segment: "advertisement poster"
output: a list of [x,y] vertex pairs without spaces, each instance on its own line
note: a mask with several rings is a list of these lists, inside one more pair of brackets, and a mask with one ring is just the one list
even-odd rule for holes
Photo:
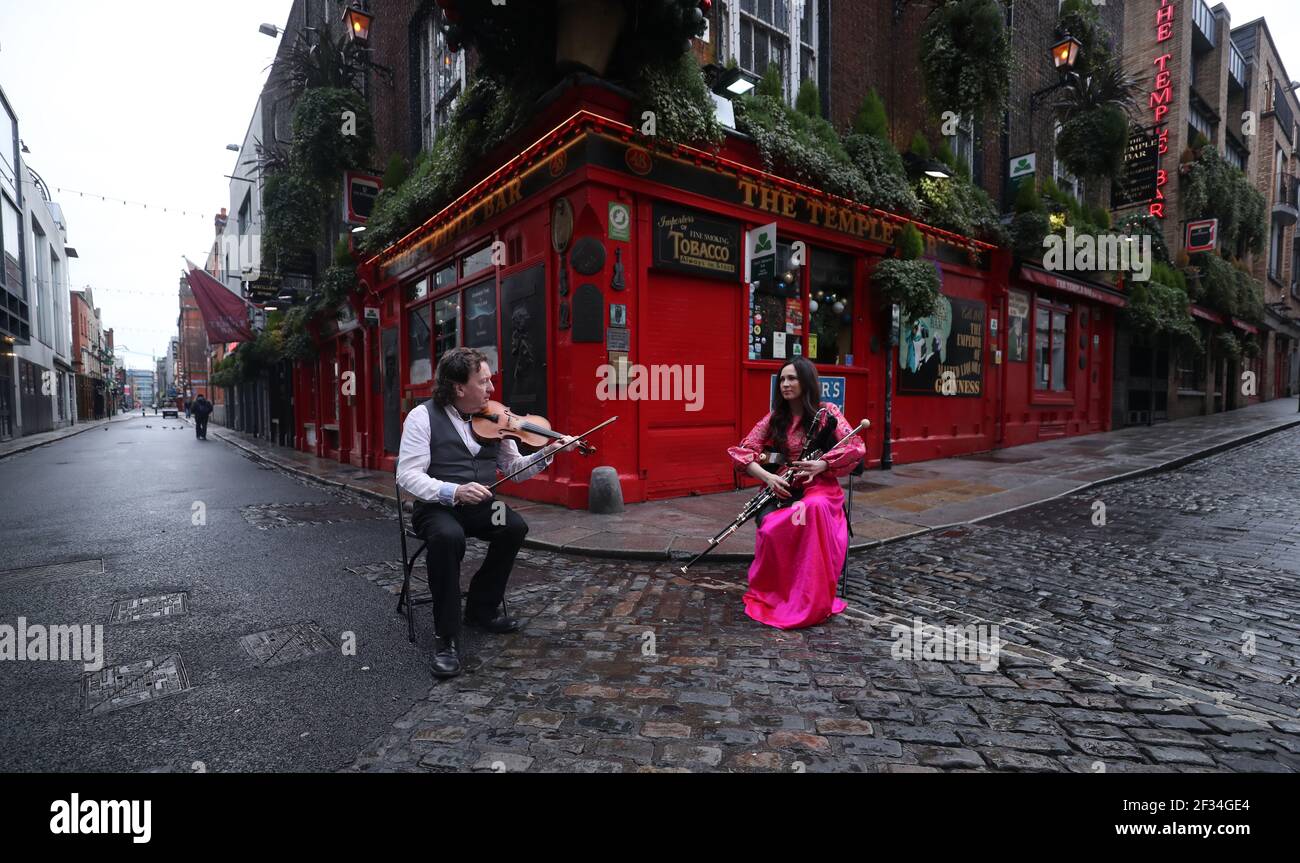
[[1029,315],[1029,294],[1014,290],[1009,292],[1008,309],[1008,359],[1012,362],[1027,362]]
[[935,313],[914,321],[904,317],[902,324],[902,337],[898,352],[900,370],[898,377],[897,392],[901,395],[941,395],[944,373],[952,372],[956,396],[977,397],[982,394],[982,361],[985,320],[985,305],[981,302],[956,299],[941,295]]
[[741,273],[740,255],[741,245],[741,231],[738,223],[702,216],[693,211],[657,203],[653,210],[653,263],[656,267],[727,280],[738,280]]

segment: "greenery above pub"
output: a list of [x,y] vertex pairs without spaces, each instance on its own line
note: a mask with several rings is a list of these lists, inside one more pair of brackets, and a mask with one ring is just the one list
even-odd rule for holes
[[942,0],[927,19],[921,36],[920,65],[931,110],[937,115],[947,111],[966,117],[976,117],[985,111],[998,112],[1006,109],[1012,65],[1011,45],[1005,18],[1007,8],[998,0]]

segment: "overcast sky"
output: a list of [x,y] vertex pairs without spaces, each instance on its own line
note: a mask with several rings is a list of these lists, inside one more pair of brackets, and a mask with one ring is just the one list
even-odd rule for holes
[[[105,326],[114,328],[118,351],[129,368],[150,368],[152,352],[161,357],[176,330],[178,281],[186,255],[202,267],[214,236],[213,216],[229,202],[229,179],[238,156],[224,146],[241,143],[279,40],[257,32],[261,22],[284,26],[292,0],[165,0],[110,3],[97,0],[0,0],[0,82],[18,118],[20,136],[31,151],[22,158],[46,181],[68,224],[68,241],[81,257],[70,262],[69,284],[74,290],[90,284]],[[147,208],[76,194],[69,189],[147,204]]]
[[[241,142],[279,41],[257,32],[260,22],[284,25],[293,0],[140,0],[124,5],[91,0],[0,0],[0,82],[19,117],[20,136],[31,150],[24,158],[45,180],[69,223],[68,241],[81,257],[71,262],[70,283],[74,289],[91,284],[106,327],[114,327],[119,351],[129,367],[148,368],[151,354],[162,355],[176,329],[178,280],[186,254],[201,267],[213,240],[213,215],[230,200],[228,179],[237,157],[224,146]],[[1292,79],[1300,79],[1300,0],[1233,0],[1227,3],[1235,26],[1265,15]],[[69,189],[147,204],[147,208],[77,194]]]

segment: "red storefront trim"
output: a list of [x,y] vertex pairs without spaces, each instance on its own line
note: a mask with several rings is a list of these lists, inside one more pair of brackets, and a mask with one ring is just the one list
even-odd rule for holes
[[1020,275],[1025,281],[1055,289],[1091,300],[1122,308],[1127,306],[1127,300],[1120,294],[1079,281],[1065,278],[1029,265],[1022,264]]
[[1222,315],[1194,304],[1190,304],[1189,310],[1192,315],[1212,323],[1223,325],[1227,325],[1227,321]]

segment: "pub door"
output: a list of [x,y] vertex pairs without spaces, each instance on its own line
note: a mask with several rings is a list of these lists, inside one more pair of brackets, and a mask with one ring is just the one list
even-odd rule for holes
[[396,454],[400,451],[401,427],[400,405],[399,332],[397,327],[382,330],[381,336],[381,360],[383,401],[382,414],[384,449],[389,453]]
[[744,345],[741,330],[742,290],[739,284],[652,271],[648,280],[648,294],[641,317],[640,367],[632,370],[657,383],[640,403],[641,465],[645,474],[647,496],[651,499],[728,490],[733,487],[732,465],[725,451],[739,441],[743,431],[738,428],[740,363]]

